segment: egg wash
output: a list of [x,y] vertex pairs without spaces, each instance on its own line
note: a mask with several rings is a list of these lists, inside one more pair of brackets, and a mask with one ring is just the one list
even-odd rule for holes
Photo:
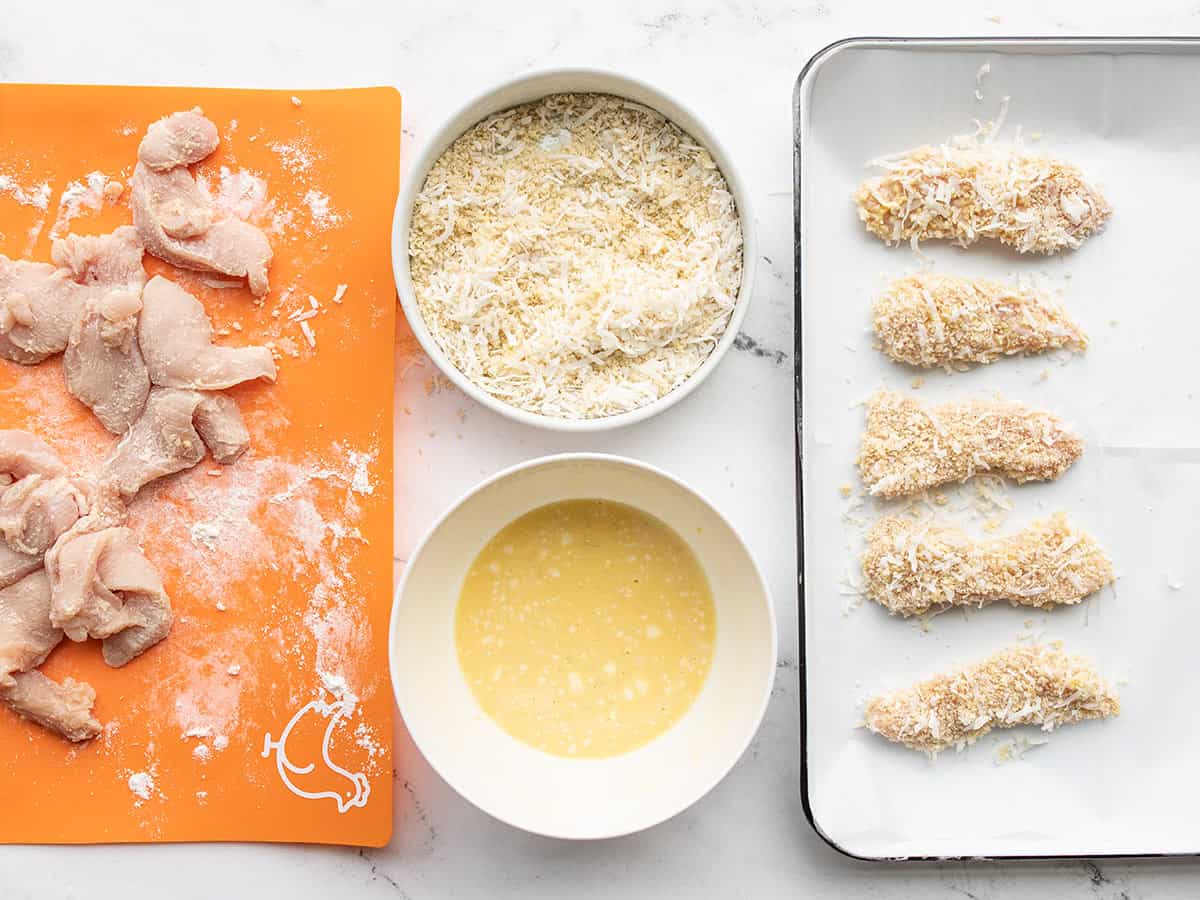
[[619,755],[647,744],[680,720],[698,696],[712,666],[715,642],[715,610],[707,577],[687,543],[664,522],[629,505],[591,499],[559,502],[537,508],[507,525],[489,541],[471,565],[464,582],[456,611],[456,644],[461,671],[481,708],[510,735],[542,751],[561,756],[595,758]]

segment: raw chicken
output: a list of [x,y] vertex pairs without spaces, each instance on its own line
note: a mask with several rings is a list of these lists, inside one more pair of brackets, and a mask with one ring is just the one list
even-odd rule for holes
[[170,629],[173,618],[168,598],[159,575],[146,559],[131,530],[117,525],[90,532],[85,526],[65,534],[45,558],[52,594],[50,621],[72,641],[102,638],[104,660],[112,667],[122,666],[164,638]]
[[214,345],[212,327],[203,307],[197,299],[166,278],[154,276],[145,287],[142,297],[143,305],[139,330],[139,338],[151,381],[155,386],[217,390],[258,378],[275,381],[276,367],[270,350],[260,346],[235,348]]
[[157,387],[152,389],[142,414],[117,445],[112,455],[103,465],[97,477],[101,484],[113,486],[125,498],[131,498],[146,484],[156,479],[192,467],[204,457],[204,446],[192,423],[197,400],[194,392]]
[[248,446],[249,436],[235,402],[223,396],[199,391],[154,387],[151,391],[144,412],[118,444],[113,454],[102,467],[97,479],[103,484],[112,485],[124,498],[131,498],[145,485],[161,477],[192,467],[203,458],[205,443],[212,449],[214,460],[223,464],[233,462]]
[[0,591],[0,688],[14,686],[13,674],[37,668],[63,639],[62,632],[51,624],[49,616],[51,596],[50,583],[45,571],[38,570]]
[[96,691],[89,685],[67,677],[61,684],[53,681],[37,670],[15,675],[15,687],[0,689],[0,698],[17,714],[46,728],[73,742],[82,742],[96,737],[102,729],[92,712]]
[[249,445],[250,439],[249,433],[236,402],[227,396],[219,393],[203,393],[196,407],[193,420],[196,429],[217,463],[224,465],[231,464],[245,452]]
[[61,533],[73,525],[87,507],[89,486],[81,480],[64,476],[65,467],[50,447],[34,435],[22,431],[0,430],[0,588],[7,587],[41,567],[43,555]]
[[139,292],[146,279],[141,265],[142,247],[135,228],[123,225],[110,234],[91,237],[71,235],[54,243],[51,253],[56,265],[11,259],[0,255],[0,356],[19,363],[34,364],[66,349],[73,325],[87,300],[100,298],[117,288]]
[[203,115],[200,108],[172,114],[151,124],[139,145],[138,160],[156,171],[165,171],[199,162],[215,151],[219,143],[219,136],[215,125]]
[[51,592],[49,579],[44,571],[36,571],[15,584],[0,591],[0,700],[18,714],[76,742],[90,739],[100,732],[100,724],[91,713],[96,694],[91,687],[68,678],[60,685],[35,670],[63,638],[62,632],[50,623]]
[[247,278],[252,292],[261,298],[269,291],[267,271],[273,253],[265,234],[254,225],[232,217],[221,218],[210,197],[199,188],[186,166],[206,157],[217,148],[216,127],[196,111],[171,115],[151,125],[139,148],[139,158],[131,183],[131,206],[134,224],[148,252],[179,267]]
[[115,434],[124,434],[141,413],[150,389],[150,379],[138,342],[138,315],[142,306],[141,298],[131,291],[114,290],[98,300],[88,301],[72,328],[63,363],[67,387],[74,396],[91,409],[105,428]]
[[52,448],[42,440],[29,432],[17,430],[0,430],[0,477],[6,485],[32,474],[40,474],[50,476],[64,475],[67,469]]

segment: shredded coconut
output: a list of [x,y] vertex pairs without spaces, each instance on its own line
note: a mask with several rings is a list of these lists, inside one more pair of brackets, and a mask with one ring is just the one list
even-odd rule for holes
[[593,418],[621,413],[652,402],[681,384],[705,361],[726,329],[742,280],[742,233],[733,198],[711,155],[675,125],[645,106],[603,94],[559,94],[491,116],[458,138],[430,170],[414,208],[409,248],[415,294],[426,325],[451,362],[474,383],[504,402],[535,413],[562,418]]

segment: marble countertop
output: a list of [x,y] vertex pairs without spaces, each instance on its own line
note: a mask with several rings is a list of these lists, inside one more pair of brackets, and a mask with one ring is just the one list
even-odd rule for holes
[[688,5],[679,0],[566,0],[338,2],[157,4],[153,10],[123,1],[59,4],[52,22],[41,4],[8,4],[0,34],[0,80],[305,88],[393,84],[404,93],[404,153],[409,154],[447,111],[501,79],[535,68],[568,65],[606,66],[647,80],[682,99],[703,116],[742,165],[759,223],[761,262],[743,337],[708,383],[684,402],[649,423],[595,438],[540,433],[502,420],[453,391],[427,392],[430,368],[413,367],[397,386],[397,405],[412,436],[397,453],[397,569],[434,516],[480,478],[512,463],[551,452],[591,449],[626,454],[663,466],[700,487],[741,529],[768,576],[779,614],[780,660],[776,687],[762,730],[732,774],[704,800],[678,818],[638,836],[577,845],[532,837],[493,821],[457,797],[426,765],[400,726],[397,735],[396,838],[385,850],[235,845],[0,849],[0,897],[135,897],[167,889],[174,898],[251,896],[443,898],[788,895],[907,898],[1090,897],[1194,897],[1200,861],[876,865],[849,860],[825,845],[806,822],[799,799],[796,611],[793,476],[791,91],[801,67],[821,46],[850,35],[970,35],[1185,34],[1200,29],[1200,6],[1154,0],[1109,6],[1081,0],[1048,4],[1029,0],[886,3],[881,0],[706,0]]

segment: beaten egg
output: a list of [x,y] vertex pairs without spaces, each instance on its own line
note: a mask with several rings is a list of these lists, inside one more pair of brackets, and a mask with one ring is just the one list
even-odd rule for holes
[[686,713],[701,691],[713,662],[716,623],[712,595],[705,573],[687,543],[664,522],[633,507],[604,500],[570,500],[540,507],[511,522],[490,540],[471,565],[460,593],[455,624],[457,653],[462,672],[478,704],[501,728],[520,741],[554,755],[593,758],[615,756],[643,746],[668,729]]

